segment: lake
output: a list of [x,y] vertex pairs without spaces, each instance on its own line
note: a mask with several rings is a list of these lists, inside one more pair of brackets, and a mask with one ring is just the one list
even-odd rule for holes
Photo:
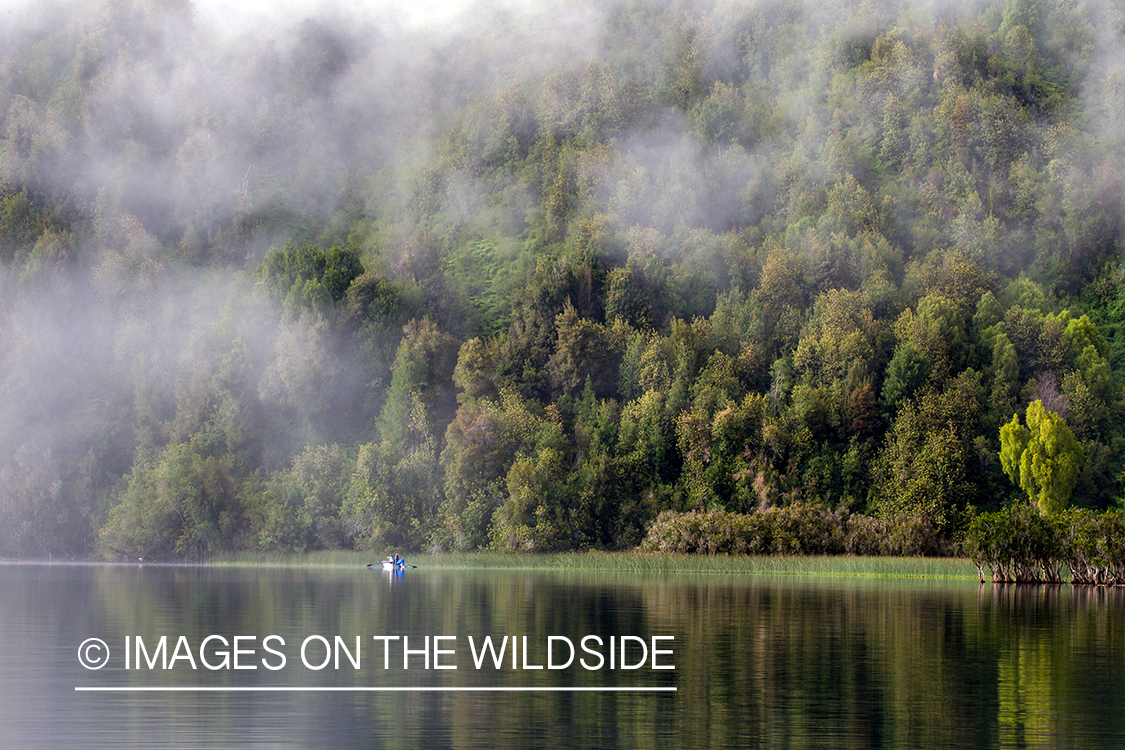
[[1125,598],[1120,590],[978,585],[976,581],[904,580],[825,577],[418,569],[397,575],[364,569],[286,567],[50,565],[0,564],[0,748],[224,748],[228,747],[441,748],[923,748],[1125,747]]

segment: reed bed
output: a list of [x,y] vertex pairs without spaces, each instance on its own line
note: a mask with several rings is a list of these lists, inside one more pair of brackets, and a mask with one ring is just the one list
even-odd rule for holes
[[[873,557],[842,555],[821,556],[779,555],[739,556],[625,552],[597,552],[546,554],[512,554],[480,552],[409,556],[407,561],[421,568],[441,569],[510,570],[537,570],[582,572],[701,573],[743,575],[793,575],[892,578],[976,579],[977,571],[972,562],[963,558],[921,557]],[[207,563],[218,565],[245,565],[361,568],[379,559],[367,553],[348,551],[323,551],[302,554],[256,553],[232,553],[211,558]]]

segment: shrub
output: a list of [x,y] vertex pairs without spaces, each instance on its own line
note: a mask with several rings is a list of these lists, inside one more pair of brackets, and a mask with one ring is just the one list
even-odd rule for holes
[[1001,511],[981,515],[969,526],[964,547],[976,565],[983,583],[987,570],[994,582],[1012,583],[1061,582],[1061,569],[1070,568],[1072,583],[1078,585],[1125,585],[1125,516],[1119,511],[1107,511],[1100,514],[1084,509],[1071,509],[1047,516],[1028,503],[1019,503]]
[[1073,584],[1125,585],[1125,517],[1121,512],[1112,510],[1099,514],[1083,509],[1068,509],[1061,516],[1059,527],[1059,544],[1064,558],[1071,568]]
[[826,555],[849,554],[871,556],[934,556],[951,554],[951,548],[927,519],[903,516],[891,519],[879,519],[814,505],[799,504],[746,514],[731,513],[719,510],[679,513],[666,510],[652,523],[639,549],[645,551],[696,554],[735,554]]
[[981,581],[985,581],[985,569],[989,571],[994,582],[1014,583],[1061,582],[1060,570],[1062,559],[1057,523],[1053,517],[1044,515],[1028,503],[1019,503],[994,513],[982,514],[971,523],[967,532],[964,545],[965,550],[977,566]]

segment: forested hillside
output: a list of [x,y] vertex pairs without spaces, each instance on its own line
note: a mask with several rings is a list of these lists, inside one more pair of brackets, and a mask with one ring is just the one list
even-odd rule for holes
[[670,2],[632,0],[475,6],[439,25],[340,11],[229,26],[182,1],[111,0],[13,10],[0,43],[0,555],[190,557],[228,549],[621,549],[635,546],[661,510],[755,511],[804,503],[884,517],[916,516],[952,538],[976,514],[1027,496],[1005,473],[1000,430],[1016,419],[1066,425],[1074,440],[1060,449],[1080,467],[1068,502],[1093,509],[1120,506],[1125,478],[1125,271],[1125,4],[1118,0],[815,3],[790,0]]

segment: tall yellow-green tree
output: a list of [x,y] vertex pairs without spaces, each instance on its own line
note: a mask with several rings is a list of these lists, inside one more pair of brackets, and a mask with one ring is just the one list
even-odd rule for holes
[[1012,421],[1002,427],[1000,432],[1001,446],[1000,456],[1003,469],[1010,479],[1021,487],[1044,514],[1057,513],[1066,507],[1082,466],[1084,458],[1084,450],[1060,416],[1044,407],[1038,399],[1029,405],[1026,416],[1027,426],[1021,425],[1018,414],[1013,415]]

